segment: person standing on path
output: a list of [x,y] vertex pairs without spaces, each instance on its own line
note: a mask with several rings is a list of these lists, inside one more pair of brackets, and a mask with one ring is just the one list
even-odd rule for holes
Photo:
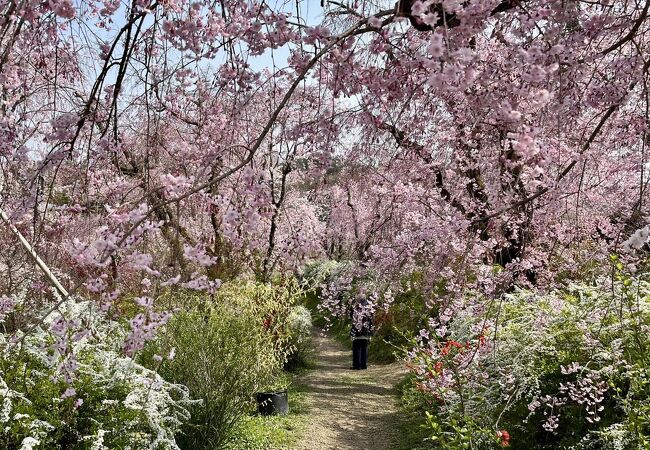
[[352,370],[363,370],[367,369],[368,349],[369,341],[374,331],[372,317],[373,313],[371,305],[361,292],[357,297],[357,301],[351,312],[352,325],[350,333],[352,340],[353,361]]

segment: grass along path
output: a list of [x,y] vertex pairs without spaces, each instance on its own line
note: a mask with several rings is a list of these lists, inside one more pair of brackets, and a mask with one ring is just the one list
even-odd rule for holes
[[301,440],[295,450],[389,450],[394,436],[398,409],[395,386],[406,372],[401,363],[386,365],[369,365],[369,369],[362,371],[351,371],[351,349],[343,347],[332,338],[316,334],[314,340],[316,355],[316,368],[301,380],[308,393],[309,422]]

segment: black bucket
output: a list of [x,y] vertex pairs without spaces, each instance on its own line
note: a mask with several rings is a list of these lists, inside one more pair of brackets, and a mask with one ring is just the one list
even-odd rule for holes
[[256,398],[258,405],[258,410],[261,415],[287,415],[289,410],[288,403],[288,397],[287,390],[282,391],[257,393]]

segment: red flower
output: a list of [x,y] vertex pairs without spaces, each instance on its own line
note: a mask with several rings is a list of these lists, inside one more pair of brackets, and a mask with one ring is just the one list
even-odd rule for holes
[[452,348],[456,348],[460,349],[460,353],[463,353],[464,349],[462,344],[457,341],[453,340],[447,340],[441,350],[441,355],[444,356],[448,356]]
[[497,432],[497,436],[500,440],[500,444],[502,447],[506,447],[510,446],[510,437],[511,439],[509,432],[506,430],[501,430]]

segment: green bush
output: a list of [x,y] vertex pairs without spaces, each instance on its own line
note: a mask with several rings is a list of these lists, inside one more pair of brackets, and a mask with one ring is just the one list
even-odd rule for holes
[[424,424],[426,417],[426,411],[430,410],[433,405],[433,401],[430,395],[417,389],[414,376],[410,374],[399,383],[397,387],[399,394],[399,413],[397,423],[397,431],[391,450],[429,450],[438,449],[438,444],[428,439],[431,435],[430,431]]
[[[214,449],[224,445],[231,437],[233,429],[242,418],[251,411],[253,398],[256,392],[274,387],[275,376],[294,350],[288,318],[296,295],[293,284],[279,286],[243,281],[224,284],[214,297],[175,293],[175,303],[181,307],[157,340],[146,347],[141,359],[150,367],[155,367],[164,378],[187,386],[192,398],[202,402],[190,408],[191,418],[176,439],[182,449]],[[156,356],[168,353],[173,348],[176,355],[174,359],[156,362]]]
[[425,327],[431,312],[426,303],[424,294],[416,281],[418,275],[414,275],[404,282],[401,291],[395,296],[387,310],[379,310],[375,318],[376,333],[372,343],[369,355],[371,361],[380,362],[393,362],[397,355],[402,356],[400,349],[405,347],[413,336],[421,329]]
[[[270,381],[272,373],[279,365],[274,355],[273,345],[269,337],[263,334],[255,323],[255,317],[231,308],[215,308],[209,316],[196,312],[185,312],[177,314],[170,322],[163,337],[167,344],[175,348],[176,355],[174,359],[161,362],[158,372],[164,377],[187,386],[193,398],[202,401],[190,409],[191,419],[182,429],[177,441],[182,449],[206,449],[217,448],[227,440],[233,427],[248,410],[253,394]],[[154,367],[153,355],[163,352],[153,343],[146,349],[145,360]]]

